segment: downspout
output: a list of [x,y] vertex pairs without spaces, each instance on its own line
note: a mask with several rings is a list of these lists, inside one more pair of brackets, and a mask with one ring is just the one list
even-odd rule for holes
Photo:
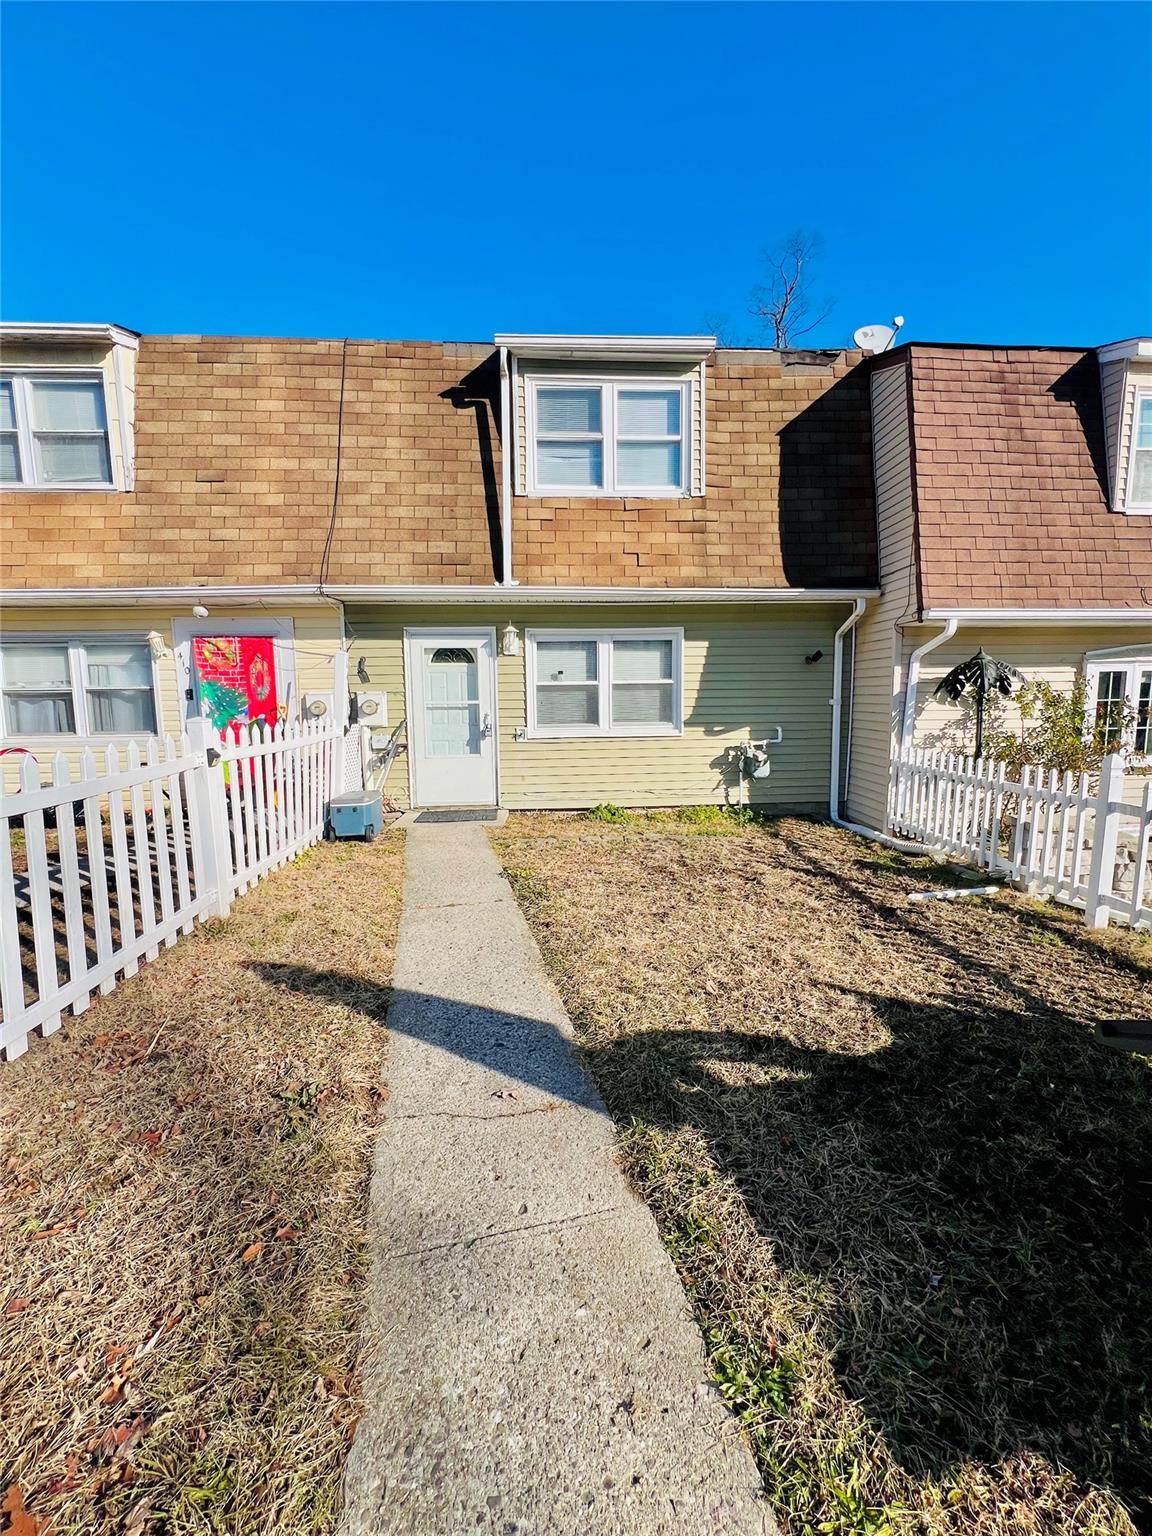
[[913,743],[915,724],[915,710],[920,672],[920,665],[922,658],[952,638],[957,630],[960,620],[953,618],[946,621],[942,630],[914,650],[909,657],[906,676],[900,743],[900,753],[907,751]]
[[866,608],[866,598],[856,598],[851,613],[835,633],[833,645],[833,691],[832,698],[829,815],[833,824],[857,835],[902,852],[923,853],[927,851],[919,843],[894,838],[880,831],[847,821],[840,814],[841,745],[843,704],[843,650],[845,636],[857,626]]
[[499,351],[501,414],[501,548],[502,561],[501,586],[514,586],[519,584],[513,579],[512,544],[512,497],[514,437],[513,406],[508,347],[500,346]]

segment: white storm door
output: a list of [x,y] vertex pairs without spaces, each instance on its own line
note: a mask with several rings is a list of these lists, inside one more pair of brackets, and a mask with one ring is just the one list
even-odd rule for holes
[[411,756],[413,799],[416,806],[494,806],[497,802],[495,694],[495,634],[493,630],[406,631],[409,708],[409,748]]

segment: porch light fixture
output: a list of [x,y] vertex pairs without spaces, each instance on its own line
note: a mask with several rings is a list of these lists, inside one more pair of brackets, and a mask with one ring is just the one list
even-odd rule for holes
[[502,632],[501,645],[501,653],[505,656],[516,656],[520,654],[520,636],[513,624],[510,621]]

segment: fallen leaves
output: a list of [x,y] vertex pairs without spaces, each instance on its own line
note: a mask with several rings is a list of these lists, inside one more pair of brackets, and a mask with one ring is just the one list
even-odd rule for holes
[[12,1297],[5,1305],[2,1314],[6,1317],[17,1315],[27,1309],[30,1304],[29,1298],[21,1296]]
[[7,1489],[3,1504],[0,1508],[7,1517],[5,1525],[6,1536],[49,1536],[48,1527],[42,1524],[26,1509],[23,1490],[20,1486],[14,1484]]
[[254,1241],[245,1248],[241,1256],[241,1262],[247,1265],[255,1262],[264,1251],[265,1245],[263,1241]]

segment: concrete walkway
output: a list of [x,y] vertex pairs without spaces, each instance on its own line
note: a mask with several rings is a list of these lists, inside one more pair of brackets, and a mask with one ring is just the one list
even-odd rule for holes
[[474,1532],[527,1536],[775,1536],[752,1459],[708,1378],[702,1344],[648,1210],[630,1193],[613,1159],[613,1127],[570,1045],[571,1026],[481,826],[416,824],[407,832],[407,876],[389,1027],[389,1117],[379,1141],[371,1198],[372,1257],[364,1411],[348,1466],[343,1536],[461,1536]]

